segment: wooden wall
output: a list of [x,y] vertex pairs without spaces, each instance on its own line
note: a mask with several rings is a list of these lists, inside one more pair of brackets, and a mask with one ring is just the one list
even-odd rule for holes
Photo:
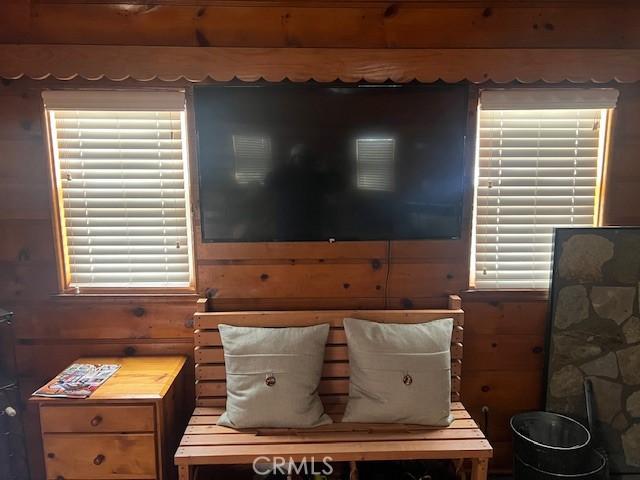
[[458,0],[359,1],[349,0],[155,0],[10,0],[3,5],[6,22],[0,30],[0,43],[32,43],[207,46],[425,48],[637,48],[640,44],[640,6],[633,0]]
[[[95,0],[87,4],[72,0],[12,0],[1,7],[5,14],[0,21],[0,43],[60,43],[177,45],[388,47],[581,47],[640,48],[640,6],[624,1],[526,1],[520,7],[504,1],[414,2],[321,2],[271,1],[257,2],[162,0],[150,4],[137,0],[126,2]],[[16,310],[17,368],[24,397],[76,357],[85,354],[163,354],[191,352],[191,321],[196,295],[164,296],[65,297],[57,295],[50,198],[50,187],[39,90],[51,83],[22,80],[0,83],[0,297],[0,306]],[[468,289],[469,240],[346,244],[196,245],[198,291],[210,295],[215,309],[392,308],[430,307],[439,304],[446,294]],[[508,419],[514,412],[541,407],[544,334],[547,304],[545,295],[530,292],[492,293],[471,292],[463,294],[466,317],[463,399],[481,425],[485,425],[482,407],[487,407],[488,435],[496,449],[495,469],[510,468]],[[640,224],[640,214],[632,206],[640,204],[640,135],[640,85],[621,86],[607,179],[605,222],[609,224]],[[43,478],[36,411],[30,406],[27,425],[33,478]],[[76,86],[96,86],[90,82],[74,81]]]

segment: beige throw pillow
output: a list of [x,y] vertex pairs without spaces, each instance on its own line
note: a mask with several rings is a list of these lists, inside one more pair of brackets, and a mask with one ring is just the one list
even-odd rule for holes
[[297,328],[275,328],[241,327],[220,324],[219,329],[224,349],[227,395],[226,410],[218,421],[218,425],[240,428],[265,427],[299,428],[310,427],[331,423],[331,419],[324,412],[324,408],[318,394],[318,388],[321,377],[326,343],[329,330],[329,324]]
[[452,420],[450,412],[451,380],[450,349],[453,320],[449,318],[418,324],[388,324],[348,318],[343,320],[349,349],[350,377],[349,399],[342,422],[407,423],[437,426],[448,426]]

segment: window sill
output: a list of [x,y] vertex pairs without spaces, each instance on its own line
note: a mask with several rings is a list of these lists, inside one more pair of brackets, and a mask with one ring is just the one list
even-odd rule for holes
[[189,299],[191,298],[196,299],[202,297],[196,290],[192,289],[148,289],[150,290],[137,289],[130,291],[123,289],[86,289],[78,293],[63,292],[51,294],[50,297],[54,299],[85,298],[153,298]]
[[470,289],[459,293],[463,300],[463,306],[465,301],[475,301],[480,302],[484,301],[527,302],[547,302],[549,299],[549,289],[497,289],[493,290],[487,289]]

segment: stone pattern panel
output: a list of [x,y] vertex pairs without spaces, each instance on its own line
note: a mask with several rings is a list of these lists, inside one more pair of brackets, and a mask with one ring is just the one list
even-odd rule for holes
[[605,444],[613,473],[640,473],[640,228],[557,229],[554,274],[551,294],[552,306],[547,364],[547,410],[560,412],[580,418],[585,418],[584,381],[589,378],[593,386],[597,435]]

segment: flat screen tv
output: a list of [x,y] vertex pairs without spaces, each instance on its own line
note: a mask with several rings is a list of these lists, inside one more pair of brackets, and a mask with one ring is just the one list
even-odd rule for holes
[[467,118],[467,87],[463,85],[332,85],[312,84],[197,86],[194,95],[197,134],[200,208],[203,242],[345,241],[368,240],[448,239],[460,236],[463,196],[463,157]]

